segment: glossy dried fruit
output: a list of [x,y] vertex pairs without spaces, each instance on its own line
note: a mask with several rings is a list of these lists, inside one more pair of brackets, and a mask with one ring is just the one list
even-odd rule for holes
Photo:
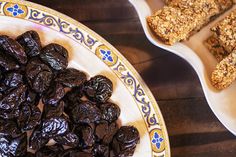
[[79,141],[79,139],[77,135],[73,133],[69,132],[71,133],[67,133],[66,135],[60,136],[55,137],[54,139],[58,144],[63,145],[69,146],[72,147],[76,147],[78,145]]
[[44,94],[42,98],[42,102],[47,105],[55,105],[63,98],[65,94],[64,88],[60,83],[56,83],[56,82],[52,84],[45,94]]
[[65,102],[61,101],[55,106],[51,105],[44,105],[43,113],[43,117],[46,118],[58,117],[62,116],[62,115],[64,111],[64,103]]
[[75,131],[75,134],[79,137],[80,141],[79,139],[79,143],[78,147],[82,149],[88,148],[93,146],[95,142],[94,129],[92,128],[88,125],[80,125],[76,127],[74,133]]
[[20,113],[19,107],[9,110],[0,110],[0,118],[7,119],[5,120],[13,119],[19,117]]
[[24,50],[28,57],[33,57],[39,55],[41,50],[41,45],[40,38],[37,32],[32,30],[30,31],[28,31],[24,33],[16,38],[17,42],[24,48]]
[[20,85],[21,84],[23,84],[23,75],[17,72],[9,72],[11,73],[7,73],[5,76],[4,82],[6,86],[7,85],[9,87],[16,87]]
[[110,152],[109,147],[108,145],[98,144],[97,143],[94,147],[93,152],[95,156],[96,157],[109,157],[110,156]]
[[76,69],[70,68],[68,68],[58,74],[56,80],[57,81],[64,85],[64,86],[72,88],[73,87],[78,87],[84,83],[87,79],[86,75],[85,73],[80,71]]
[[50,68],[45,64],[41,62],[38,58],[33,58],[35,59],[30,60],[27,65],[26,68],[26,75],[28,82],[30,86],[34,91],[38,93],[42,93],[49,88],[51,82],[53,77],[53,74]]
[[22,64],[26,64],[27,62],[27,57],[25,52],[24,51],[23,47],[16,41],[7,36],[3,35],[1,35],[0,38],[0,49],[4,51],[6,53],[15,58],[18,62]]
[[53,43],[48,45],[43,48],[41,54],[40,53],[40,58],[46,63],[53,69],[58,71],[66,69],[66,68],[68,64],[68,52],[63,46]]
[[29,86],[27,89],[26,96],[26,100],[28,104],[29,102],[29,104],[37,106],[40,100],[40,96],[35,92],[31,89],[30,88]]
[[8,71],[12,70],[16,70],[20,68],[20,65],[14,60],[16,59],[14,59],[10,56],[4,53],[0,50],[0,65],[4,70]]
[[59,157],[95,157],[90,153],[82,152],[78,150],[74,149],[70,149],[66,150],[63,154],[59,155]]
[[74,123],[85,123],[90,124],[88,123],[93,123],[100,120],[101,118],[101,114],[99,109],[93,104],[88,101],[83,101],[85,102],[82,102],[74,107],[69,115],[71,119],[72,119]]
[[135,127],[131,126],[122,126],[118,131],[114,138],[112,142],[112,148],[114,152],[115,155],[119,157],[128,156],[132,156],[135,150],[136,146],[140,139],[140,136],[138,131]]
[[29,139],[29,148],[33,149],[34,150],[38,150],[47,144],[49,140],[49,138],[46,138],[42,137],[42,135],[40,129],[41,128],[36,128],[31,135]]
[[62,154],[64,150],[62,146],[60,145],[56,145],[58,144],[50,146],[45,146],[38,150],[35,154],[36,157],[57,157],[61,154]]
[[21,132],[18,128],[16,123],[14,121],[10,120],[8,120],[0,119],[0,136],[9,136],[14,138],[20,136]]
[[83,89],[86,96],[92,101],[94,101],[100,103],[104,103],[111,97],[113,90],[113,85],[111,81],[107,77],[100,75],[98,75],[92,78],[87,82],[85,84]]
[[119,106],[113,103],[107,102],[109,103],[101,104],[99,108],[100,108],[102,116],[102,119],[108,121],[110,123],[116,121],[120,115],[120,110]]

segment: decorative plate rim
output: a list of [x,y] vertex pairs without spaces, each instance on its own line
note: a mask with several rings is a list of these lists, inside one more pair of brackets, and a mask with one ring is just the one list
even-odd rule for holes
[[[157,103],[155,99],[150,90],[144,82],[141,77],[131,64],[127,60],[121,53],[108,42],[99,35],[81,23],[61,13],[54,10],[41,5],[26,1],[16,0],[0,0],[0,16],[6,16],[16,18],[20,18],[32,22],[43,25],[52,29],[58,28],[61,33],[72,38],[95,54],[102,61],[112,70],[125,86],[134,92],[133,97],[137,100],[136,104],[140,103],[139,109],[147,126],[147,130],[149,131],[150,142],[152,145],[152,156],[157,157],[170,157],[170,148],[168,135],[164,119]],[[55,22],[46,21],[42,21],[48,19]],[[159,137],[157,139],[156,133]],[[53,25],[54,22],[57,24]],[[151,125],[153,122],[153,126]]]

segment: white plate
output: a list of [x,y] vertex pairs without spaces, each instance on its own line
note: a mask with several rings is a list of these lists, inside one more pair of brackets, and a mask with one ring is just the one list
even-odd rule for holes
[[[70,66],[87,72],[90,77],[98,74],[102,74],[110,78],[114,85],[114,92],[111,98],[111,100],[119,105],[121,109],[120,123],[123,125],[133,125],[137,127],[141,136],[140,145],[139,143],[133,157],[146,157],[157,156],[170,157],[170,150],[168,136],[162,116],[158,106],[150,91],[135,70],[121,54],[112,46],[106,41],[95,33],[80,23],[66,16],[48,8],[25,1],[9,0],[0,0],[0,34],[6,34],[13,38],[28,30],[35,30],[39,33],[43,45],[54,42],[62,45],[67,48],[69,52]],[[108,58],[104,57],[100,50],[106,51],[111,53],[112,60],[108,60]],[[152,142],[154,134],[158,135],[159,142]],[[14,6],[19,11],[14,14],[11,11]]]
[[220,91],[215,90],[211,84],[209,78],[210,80],[211,73],[214,69],[217,63],[216,59],[210,53],[203,44],[203,41],[207,39],[211,35],[210,28],[218,21],[230,13],[236,6],[235,6],[230,10],[205,27],[199,32],[193,36],[187,41],[175,44],[176,45],[170,46],[165,45],[158,40],[149,28],[146,22],[146,17],[149,16],[159,9],[164,6],[162,0],[129,0],[133,4],[137,11],[144,30],[147,37],[153,44],[159,47],[169,51],[181,57],[187,61],[193,67],[197,74],[199,78],[202,85],[203,90],[208,103],[212,110],[218,118],[225,126],[225,127],[235,135],[236,135],[236,84],[235,82],[228,88],[224,90]]

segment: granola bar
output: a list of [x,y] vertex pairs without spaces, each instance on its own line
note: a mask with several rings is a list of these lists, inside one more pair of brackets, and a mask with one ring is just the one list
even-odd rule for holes
[[211,29],[211,30],[214,34],[219,40],[221,47],[222,45],[227,52],[232,52],[232,51],[236,46],[236,10],[233,11],[233,12],[217,24],[212,28]]
[[232,84],[232,83],[236,78],[236,50],[235,50],[230,54],[217,65],[215,70],[213,71],[211,79],[212,83],[213,86],[218,89],[223,89],[227,87]]
[[216,4],[217,4],[220,11],[220,13],[222,13],[229,9],[233,6],[234,2],[233,0],[215,0]]
[[225,58],[225,57],[229,55],[229,54],[220,44],[218,40],[215,36],[212,36],[208,38],[204,43],[204,44],[208,49],[214,56],[217,60],[219,62]]

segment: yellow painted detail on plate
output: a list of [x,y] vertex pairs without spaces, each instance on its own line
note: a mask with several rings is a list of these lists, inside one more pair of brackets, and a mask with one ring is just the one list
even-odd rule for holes
[[150,133],[150,134],[152,149],[157,153],[163,152],[165,149],[165,140],[163,135],[162,130],[158,129],[153,129]]
[[3,8],[3,11],[6,16],[10,16],[20,18],[25,18],[27,16],[28,12],[28,8],[26,6],[18,4],[12,3],[6,3]]
[[112,66],[116,64],[118,59],[118,58],[112,50],[110,50],[107,46],[103,45],[99,45],[101,46],[98,46],[95,53],[96,55],[97,56],[105,63],[109,66]]

